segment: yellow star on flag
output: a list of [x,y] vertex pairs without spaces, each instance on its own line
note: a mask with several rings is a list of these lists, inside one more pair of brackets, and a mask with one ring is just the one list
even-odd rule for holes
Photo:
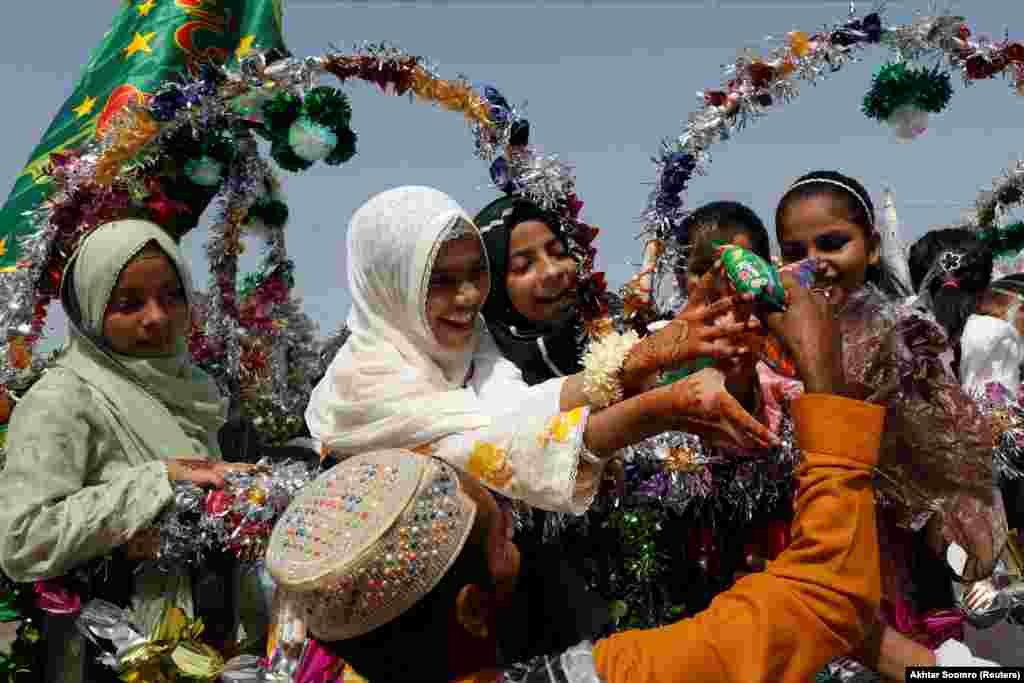
[[154,9],[155,5],[155,0],[147,0],[146,2],[139,4],[136,8],[139,15],[145,17]]
[[253,47],[255,40],[255,35],[249,35],[242,38],[236,52],[236,57],[240,60],[249,54],[254,51]]
[[7,237],[0,239],[0,257],[6,256],[6,249]]
[[126,56],[130,56],[141,51],[147,54],[152,54],[152,49],[149,44],[149,41],[153,39],[157,32],[151,32],[144,35],[136,32],[132,41],[125,50]]
[[79,119],[90,114],[92,111],[97,101],[94,97],[86,96],[82,102],[73,110]]

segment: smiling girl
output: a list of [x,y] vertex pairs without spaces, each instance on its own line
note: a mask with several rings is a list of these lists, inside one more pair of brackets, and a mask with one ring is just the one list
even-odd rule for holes
[[[820,262],[823,293],[841,308],[846,382],[860,385],[860,395],[888,406],[878,488],[884,503],[879,515],[883,571],[883,608],[887,627],[866,659],[881,672],[902,679],[904,666],[965,663],[962,645],[951,639],[933,651],[900,634],[911,634],[900,615],[915,614],[922,607],[911,600],[912,582],[938,574],[971,583],[989,575],[1006,542],[1006,523],[1001,498],[994,491],[990,427],[961,389],[944,358],[950,355],[945,330],[923,310],[901,304],[909,293],[881,256],[881,237],[874,223],[875,212],[868,193],[858,181],[833,171],[818,171],[799,178],[780,199],[776,214],[776,230],[784,263],[812,257]],[[931,549],[926,572],[912,570],[911,548],[926,543]],[[967,556],[953,568],[945,562],[950,548]]]

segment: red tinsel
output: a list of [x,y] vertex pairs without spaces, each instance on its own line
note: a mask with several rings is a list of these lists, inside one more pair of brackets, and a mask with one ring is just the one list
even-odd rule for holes
[[414,57],[406,57],[399,60],[383,60],[370,56],[344,56],[330,59],[324,69],[342,81],[355,78],[373,83],[386,92],[391,87],[396,95],[403,95],[413,86],[414,72],[420,61]]

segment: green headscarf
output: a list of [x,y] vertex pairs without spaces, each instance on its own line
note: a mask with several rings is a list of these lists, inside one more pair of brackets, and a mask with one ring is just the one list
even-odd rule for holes
[[69,340],[56,365],[73,373],[86,383],[125,450],[139,454],[144,459],[206,458],[220,459],[215,433],[225,423],[227,406],[213,380],[204,372],[192,364],[184,337],[177,340],[177,351],[172,357],[138,358],[115,353],[103,336],[103,323],[108,302],[123,269],[148,245],[155,243],[177,269],[190,309],[193,303],[190,272],[176,244],[158,225],[140,220],[122,220],[103,225],[86,237],[66,267],[61,288],[61,300],[69,319]]

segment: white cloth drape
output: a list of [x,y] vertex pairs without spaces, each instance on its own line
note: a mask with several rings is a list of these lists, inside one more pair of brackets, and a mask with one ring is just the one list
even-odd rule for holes
[[966,393],[976,394],[984,391],[986,384],[993,382],[1001,383],[1013,397],[1017,395],[1020,384],[1020,368],[1024,358],[1024,344],[1015,327],[1002,319],[985,315],[971,315],[965,325],[961,340],[960,380]]

